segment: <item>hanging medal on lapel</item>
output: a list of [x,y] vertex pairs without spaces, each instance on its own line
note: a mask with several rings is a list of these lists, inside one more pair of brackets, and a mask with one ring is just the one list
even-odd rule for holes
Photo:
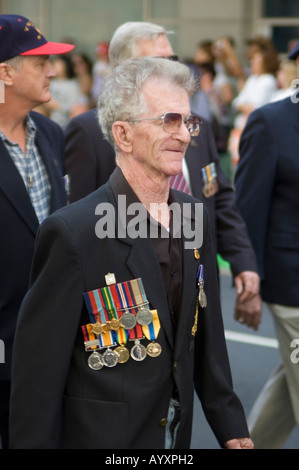
[[142,326],[143,334],[144,332],[145,337],[151,341],[147,346],[146,348],[147,350],[147,354],[151,357],[157,357],[161,354],[162,350],[161,346],[156,340],[159,334],[160,328],[160,321],[159,319],[157,310],[152,310],[151,312],[153,320],[151,324]]
[[204,289],[204,267],[203,265],[199,265],[197,276],[199,291],[198,298],[199,304],[201,308],[205,308],[207,305],[207,298]]

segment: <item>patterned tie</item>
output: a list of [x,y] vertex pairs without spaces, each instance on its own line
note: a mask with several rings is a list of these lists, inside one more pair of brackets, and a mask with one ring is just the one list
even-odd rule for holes
[[170,187],[173,189],[178,190],[190,195],[191,193],[188,185],[184,177],[182,172],[177,175],[171,176],[170,181]]

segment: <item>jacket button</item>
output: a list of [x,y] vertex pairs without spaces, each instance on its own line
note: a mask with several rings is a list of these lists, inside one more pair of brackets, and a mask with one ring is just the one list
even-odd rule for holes
[[173,365],[174,372],[175,371],[179,370],[178,369],[178,364],[176,361]]
[[167,418],[162,418],[160,421],[160,425],[161,427],[165,427],[166,426],[168,422]]

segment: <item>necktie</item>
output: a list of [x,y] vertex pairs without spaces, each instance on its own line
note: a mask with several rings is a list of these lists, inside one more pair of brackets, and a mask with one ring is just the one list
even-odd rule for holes
[[190,190],[186,181],[184,177],[182,172],[177,175],[171,176],[170,181],[170,187],[173,189],[181,191],[186,193],[187,194],[191,194]]

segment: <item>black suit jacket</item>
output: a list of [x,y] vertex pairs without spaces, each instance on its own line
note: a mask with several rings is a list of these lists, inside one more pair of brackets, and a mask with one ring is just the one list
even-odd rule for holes
[[[159,261],[150,237],[142,238],[119,237],[126,228],[122,223],[110,181],[97,191],[51,216],[41,225],[33,267],[31,287],[23,303],[15,344],[11,404],[11,448],[100,448],[105,449],[164,448],[165,421],[172,392],[177,389],[181,406],[181,424],[177,439],[177,448],[188,448],[192,429],[193,401],[194,384],[211,426],[221,445],[229,439],[248,435],[243,409],[232,389],[231,378],[226,348],[217,285],[217,274],[213,244],[206,211],[203,222],[203,245],[198,247],[200,258],[194,257],[194,249],[183,249],[183,278],[179,322],[175,330],[172,322]],[[162,354],[156,358],[147,357],[143,362],[128,361],[113,368],[105,368],[98,371],[91,370],[87,364],[88,353],[84,349],[81,325],[90,322],[83,298],[84,292],[105,286],[105,274],[115,273],[117,283],[141,276],[150,307],[158,310],[161,326],[158,341],[162,347]],[[96,223],[102,218],[96,215],[96,209],[100,203],[109,204],[115,212],[116,237],[98,239],[95,232]],[[192,330],[195,320],[195,303],[198,292],[196,274],[200,262],[205,266],[205,288],[208,300],[208,308],[200,309],[197,333],[193,342]],[[198,201],[181,193],[175,193],[179,201],[193,204]]]
[[[199,136],[192,139],[185,156],[189,170],[192,193],[195,197],[201,199],[207,206],[215,229],[216,237],[217,251],[230,263],[233,277],[245,270],[257,271],[255,256],[246,231],[246,227],[236,206],[234,191],[227,179],[220,166],[217,150],[211,125],[204,119]],[[104,138],[98,123],[95,109],[91,110],[71,120],[65,132],[66,144],[66,166],[71,182],[71,190],[70,201],[76,201],[95,190],[107,181],[115,166],[115,154],[111,146]],[[201,169],[212,162],[215,162],[216,166],[219,190],[214,197],[206,198],[203,194],[203,182],[201,174]]]
[[[236,175],[236,185],[238,205],[247,225],[249,234],[256,253],[261,281],[261,291],[263,299],[268,302],[291,306],[299,306],[299,273],[298,269],[299,261],[299,160],[298,156],[299,134],[299,104],[288,98],[259,108],[251,114],[242,135],[240,143],[240,158]],[[295,101],[299,99],[296,95]]]
[[[21,176],[15,166],[4,145],[0,139],[0,211],[2,218],[2,222],[0,234],[0,281],[1,285],[0,298],[0,337],[5,343],[5,363],[0,365],[0,381],[9,380],[10,376],[12,345],[19,308],[28,287],[36,233],[38,229],[39,223]],[[51,186],[51,213],[66,204],[66,196],[63,179],[64,171],[64,138],[60,128],[42,115],[33,112],[31,115],[37,127],[36,141],[48,173]]]

